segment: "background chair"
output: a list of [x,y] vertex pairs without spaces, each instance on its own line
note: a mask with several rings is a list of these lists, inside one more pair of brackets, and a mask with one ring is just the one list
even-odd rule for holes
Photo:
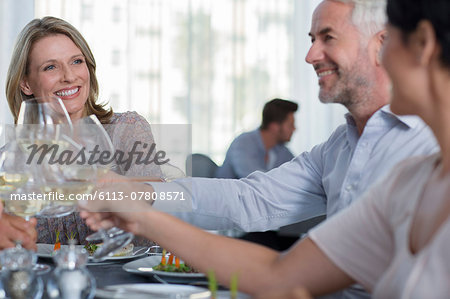
[[196,153],[188,156],[186,160],[186,167],[187,175],[191,175],[193,177],[199,177],[214,178],[216,170],[218,166],[212,159],[207,156],[203,154]]

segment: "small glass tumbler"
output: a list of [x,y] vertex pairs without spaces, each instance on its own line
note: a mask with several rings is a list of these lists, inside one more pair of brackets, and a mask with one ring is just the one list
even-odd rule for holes
[[88,254],[84,248],[74,245],[73,240],[69,246],[59,250],[53,258],[57,266],[47,283],[47,294],[49,298],[78,299],[89,299],[94,298],[96,285],[94,277],[91,274],[86,268],[86,264],[88,260]]
[[6,249],[0,252],[0,262],[2,267],[1,274],[0,297],[1,298],[27,299],[32,298],[34,299],[41,298],[43,293],[43,283],[41,278],[37,276],[33,268],[36,265],[37,257],[34,252],[24,249],[19,243],[13,248]]

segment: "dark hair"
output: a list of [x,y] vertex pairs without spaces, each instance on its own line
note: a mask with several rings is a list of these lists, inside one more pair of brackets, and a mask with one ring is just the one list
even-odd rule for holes
[[449,68],[450,66],[450,20],[449,16],[450,10],[450,0],[388,0],[387,5],[387,14],[389,23],[403,31],[404,38],[407,40],[408,35],[414,31],[421,20],[428,20],[433,25],[437,40],[442,47],[441,60],[444,65]]
[[265,104],[263,110],[262,123],[259,129],[267,129],[268,125],[273,122],[281,123],[287,118],[288,114],[297,111],[298,107],[297,103],[277,98],[270,101]]

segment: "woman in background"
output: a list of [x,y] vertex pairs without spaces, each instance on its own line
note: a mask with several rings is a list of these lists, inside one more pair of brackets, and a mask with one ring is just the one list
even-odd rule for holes
[[[315,296],[342,289],[356,282],[360,283],[376,298],[448,298],[450,291],[449,279],[450,275],[450,180],[450,17],[450,2],[446,0],[388,0],[387,11],[389,22],[387,28],[387,38],[382,60],[393,82],[391,110],[398,114],[417,114],[431,127],[440,145],[441,152],[430,156],[411,158],[398,165],[389,176],[371,188],[362,199],[313,230],[307,237],[282,254],[257,245],[209,234],[164,213],[154,210],[142,203],[136,203],[143,211],[139,213],[95,213],[81,212],[93,229],[118,225],[138,235],[153,239],[192,266],[203,272],[213,269],[220,283],[228,285],[232,275],[238,273],[240,290],[252,294],[266,294],[276,290],[282,299],[284,292],[303,286]],[[89,208],[109,208],[100,202],[94,202]]]
[[[35,19],[28,23],[20,33],[14,49],[7,76],[6,91],[7,98],[10,109],[16,123],[22,101],[35,97],[56,96],[62,100],[73,122],[90,115],[95,115],[102,124],[112,140],[115,150],[120,150],[126,153],[130,152],[135,142],[138,141],[152,145],[154,140],[149,123],[141,116],[135,112],[115,113],[98,102],[99,87],[96,76],[96,63],[93,55],[87,43],[79,31],[66,21],[53,17],[47,17],[40,19]],[[55,219],[38,219],[38,243],[55,243],[55,231],[60,231],[60,237],[63,244],[67,242],[66,237],[76,233],[79,241],[83,243],[87,235],[91,233],[78,214],[74,213],[66,217]],[[118,172],[123,175],[140,176],[161,176],[159,167],[154,164],[146,165],[133,163],[129,169],[124,168],[124,165],[118,164]],[[142,246],[142,242],[135,243]]]

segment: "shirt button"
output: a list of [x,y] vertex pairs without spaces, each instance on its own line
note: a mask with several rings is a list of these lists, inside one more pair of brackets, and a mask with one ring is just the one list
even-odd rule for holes
[[353,186],[352,188],[352,185],[347,185],[345,189],[348,191],[352,190]]

